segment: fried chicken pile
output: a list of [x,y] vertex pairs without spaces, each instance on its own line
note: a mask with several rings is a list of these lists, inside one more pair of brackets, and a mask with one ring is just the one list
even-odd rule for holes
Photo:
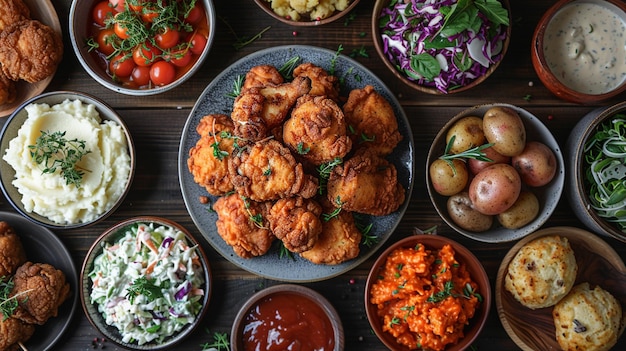
[[316,264],[336,265],[359,256],[362,235],[352,213],[381,216],[395,212],[405,200],[405,190],[398,181],[396,167],[385,159],[402,139],[395,114],[390,103],[371,86],[352,90],[347,97],[340,97],[339,79],[318,66],[307,62],[293,68],[293,80],[286,80],[273,65],[259,65],[251,68],[247,73],[230,115],[210,114],[203,117],[196,128],[200,138],[189,151],[188,168],[197,183],[211,195],[219,198],[212,205],[218,216],[216,224],[218,233],[239,257],[250,258],[266,254],[275,240],[280,240],[284,248]]
[[[12,227],[6,222],[0,220],[0,284],[0,301],[4,306],[0,315],[0,351],[9,350],[20,350],[20,344],[26,341],[34,334],[36,325],[44,325],[49,318],[57,316],[59,306],[70,296],[70,288],[63,272],[46,263],[35,263],[28,261],[21,240]],[[11,310],[11,315],[4,315],[7,309]],[[15,308],[9,309],[13,302]]]
[[63,43],[60,35],[47,25],[30,17],[30,10],[22,0],[0,0],[0,105],[13,102],[16,96],[16,81],[23,80],[30,83],[34,83],[50,77],[54,73],[62,58],[63,52]]

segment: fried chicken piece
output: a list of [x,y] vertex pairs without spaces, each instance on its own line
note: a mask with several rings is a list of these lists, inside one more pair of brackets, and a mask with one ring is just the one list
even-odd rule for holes
[[350,150],[353,144],[347,133],[347,127],[343,112],[334,101],[323,96],[313,96],[307,94],[298,99],[289,119],[283,124],[283,142],[296,154],[317,166],[337,158],[343,158]]
[[235,100],[231,117],[235,124],[235,134],[240,137],[254,141],[260,140],[268,136],[271,130],[281,125],[284,121],[299,97],[310,91],[310,79],[303,77],[299,77],[290,82],[277,85],[268,84],[264,87],[253,87],[242,92]]
[[267,222],[265,219],[271,205],[270,203],[258,203],[247,199],[245,200],[237,193],[218,198],[214,203],[213,208],[216,212],[218,216],[216,223],[217,231],[227,244],[231,246],[236,254],[243,258],[250,258],[263,255],[269,250],[275,237],[270,230]]
[[360,89],[355,89],[350,92],[348,99],[343,108],[344,113],[348,124],[354,132],[352,136],[354,146],[359,145],[373,150],[380,155],[385,156],[391,153],[398,143],[402,140],[402,136],[398,130],[398,123],[391,104],[370,85]]
[[[316,264],[337,265],[357,257],[360,252],[360,243],[362,239],[362,235],[356,226],[352,213],[348,211],[341,210],[335,215],[327,221],[322,221],[323,228],[314,247],[310,250],[300,253],[300,256]],[[324,214],[330,214],[336,209],[326,201],[322,201]]]
[[229,164],[229,171],[232,183],[240,195],[255,201],[263,202],[297,195],[306,198],[311,198],[317,193],[318,187],[317,178],[305,173],[302,164],[297,161],[288,148],[275,140],[270,139],[260,141],[246,148],[235,156],[231,157]]
[[325,96],[336,102],[339,102],[339,94],[340,90],[338,77],[328,74],[328,72],[322,68],[309,62],[301,64],[294,69],[293,74],[294,77],[308,77],[311,81],[311,88],[310,95],[319,96]]
[[304,199],[301,197],[292,197],[278,200],[271,208],[268,215],[268,220],[272,231],[276,237],[282,241],[285,248],[292,252],[297,253],[310,250],[317,241],[318,237],[322,231],[322,223],[320,219],[322,208],[314,199]]
[[368,150],[359,152],[342,164],[333,168],[327,183],[327,196],[329,201],[336,203],[344,210],[377,216],[386,215],[398,209],[405,199],[405,193],[404,189],[397,179],[397,171],[394,165],[390,163],[385,159]]
[[234,139],[230,137],[222,137],[222,131],[232,135],[234,128],[233,123],[229,116],[221,114],[211,114],[203,117],[196,128],[197,133],[201,136],[194,147],[189,150],[189,156],[187,162],[188,168],[194,177],[195,182],[206,189],[208,193],[218,197],[234,190],[234,187],[229,179],[228,163],[233,150]]
[[14,296],[19,295],[19,305],[13,316],[27,323],[43,325],[49,318],[57,316],[59,306],[70,296],[70,287],[63,272],[46,263],[34,263],[29,261],[18,267],[13,279],[14,285],[11,295]]
[[21,0],[0,0],[0,31],[2,31],[10,25],[20,21],[30,19],[30,10],[26,4]]
[[55,32],[52,28],[36,20],[24,20],[7,26],[0,34],[0,61],[3,70],[8,78],[15,81],[22,79],[31,83],[37,82],[53,75],[62,58],[63,52],[63,43],[59,34]]
[[9,223],[5,221],[0,221],[0,277],[8,277],[13,275],[18,267],[27,261],[25,250],[19,237]]
[[27,341],[35,332],[35,325],[27,323],[15,318],[4,318],[4,316],[0,314],[0,350],[5,351],[21,350],[19,344]]
[[261,88],[271,84],[272,85],[278,85],[284,83],[284,78],[280,73],[277,68],[271,65],[259,65],[251,68],[246,74],[243,86],[242,87],[242,92],[251,88]]
[[14,102],[16,98],[17,94],[16,82],[9,79],[4,73],[1,68],[1,63],[0,65],[0,105]]

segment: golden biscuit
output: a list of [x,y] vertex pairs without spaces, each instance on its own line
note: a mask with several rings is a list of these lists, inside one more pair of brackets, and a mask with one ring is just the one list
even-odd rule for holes
[[577,263],[572,249],[567,238],[554,235],[535,239],[523,246],[510,262],[505,279],[505,288],[523,305],[532,309],[543,308],[553,306],[571,290],[575,281],[578,269]]
[[612,294],[597,286],[592,290],[587,282],[573,287],[569,294],[556,304],[553,311],[553,317],[556,330],[556,338],[563,351],[583,350],[588,351],[605,351],[610,349],[616,344],[621,326],[622,316],[622,309],[620,304]]

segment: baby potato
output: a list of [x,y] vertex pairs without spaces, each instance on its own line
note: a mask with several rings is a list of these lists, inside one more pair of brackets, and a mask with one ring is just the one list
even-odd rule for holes
[[498,163],[510,163],[512,157],[501,155],[491,147],[488,147],[482,150],[486,157],[492,160],[492,162],[479,160],[474,158],[468,159],[468,168],[471,173],[475,175],[485,168]]
[[546,145],[537,141],[529,141],[526,145],[521,154],[514,156],[511,160],[512,165],[518,172],[523,182],[528,185],[534,187],[542,186],[547,184],[552,180],[556,173],[557,163],[555,155],[551,149]]
[[514,156],[520,154],[524,149],[526,141],[526,131],[522,120],[516,111],[508,107],[492,107],[484,113],[483,122],[483,130],[485,137],[489,143],[493,143],[493,148],[499,153],[505,156]]
[[493,216],[486,215],[474,209],[467,191],[464,191],[449,197],[447,203],[447,211],[453,222],[463,229],[474,232],[483,232],[491,228],[493,221]]
[[522,191],[513,205],[508,209],[497,216],[498,221],[503,227],[511,229],[517,229],[522,227],[534,220],[539,212],[539,202],[536,196],[531,191]]
[[469,187],[469,195],[474,208],[483,214],[494,215],[504,212],[514,204],[518,197],[521,190],[521,178],[515,169],[510,164],[496,164],[486,168],[477,174],[472,180]]
[[441,159],[437,159],[430,165],[429,170],[430,180],[433,187],[436,192],[441,195],[448,196],[453,195],[463,190],[466,186],[468,182],[469,176],[466,165],[464,162],[458,159],[453,159],[452,164],[454,168],[446,161]]
[[482,118],[475,116],[468,116],[459,119],[451,126],[446,135],[446,146],[454,135],[455,138],[449,150],[449,152],[453,154],[457,154],[467,150],[473,147],[479,146],[485,143],[485,137],[483,131],[483,123]]

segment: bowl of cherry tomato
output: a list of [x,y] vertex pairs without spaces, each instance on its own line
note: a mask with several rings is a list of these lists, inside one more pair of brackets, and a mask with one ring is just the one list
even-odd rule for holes
[[95,0],[89,1],[73,0],[70,9],[70,37],[73,49],[80,63],[89,75],[104,87],[122,94],[138,96],[153,95],[168,91],[180,85],[196,73],[208,55],[213,40],[215,24],[215,11],[211,0],[168,0],[164,1],[150,0]]

